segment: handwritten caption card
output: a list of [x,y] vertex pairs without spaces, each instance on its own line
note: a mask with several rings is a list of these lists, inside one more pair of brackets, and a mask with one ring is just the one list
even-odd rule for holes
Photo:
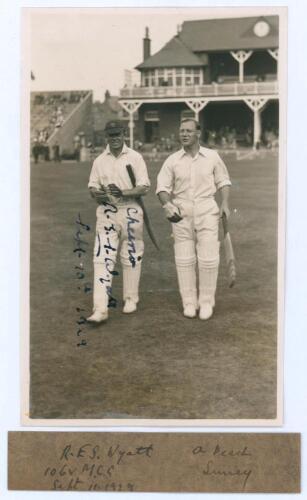
[[13,490],[26,490],[134,492],[229,492],[300,493],[300,435],[292,433],[166,433],[77,432],[10,432],[8,438],[8,489]]

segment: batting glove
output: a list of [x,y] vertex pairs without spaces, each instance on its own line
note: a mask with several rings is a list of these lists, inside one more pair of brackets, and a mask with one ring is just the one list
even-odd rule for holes
[[176,223],[182,220],[182,218],[180,214],[180,209],[170,202],[167,202],[164,206],[163,204],[163,208],[165,211],[166,216],[169,221],[173,223]]
[[90,191],[92,196],[96,201],[99,204],[101,204],[109,200],[108,199],[107,193],[104,187],[99,188],[101,189],[91,188],[90,187]]
[[114,184],[109,184],[108,186],[108,190],[111,195],[118,198],[122,197],[122,192],[120,188]]

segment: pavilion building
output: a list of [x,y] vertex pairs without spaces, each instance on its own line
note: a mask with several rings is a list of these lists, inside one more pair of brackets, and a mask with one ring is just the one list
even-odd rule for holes
[[124,110],[124,117],[128,120],[130,143],[136,138],[144,143],[152,143],[163,137],[168,137],[177,132],[180,119],[187,117],[194,117],[200,121],[204,135],[206,130],[217,130],[226,126],[234,128],[239,134],[250,128],[254,147],[261,139],[263,129],[267,127],[278,127],[278,58],[279,20],[278,16],[251,17],[185,21],[176,34],[160,51],[151,56],[151,41],[147,27],[143,41],[143,62],[137,66],[140,76],[140,85],[133,85],[128,81],[121,90],[119,102]]

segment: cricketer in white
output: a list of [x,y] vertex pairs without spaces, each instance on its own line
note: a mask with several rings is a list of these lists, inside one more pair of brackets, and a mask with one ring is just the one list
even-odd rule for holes
[[[120,257],[123,273],[123,285],[124,313],[131,313],[136,311],[139,298],[139,285],[142,259],[144,251],[143,234],[143,212],[135,198],[145,195],[149,191],[150,183],[145,162],[140,154],[125,145],[124,140],[124,127],[119,121],[108,122],[105,128],[108,145],[104,152],[95,159],[91,171],[88,185],[91,195],[99,205],[96,212],[97,217],[95,242],[93,260],[94,265],[93,314],[86,320],[97,323],[107,320],[112,290],[112,280],[115,273],[114,269],[118,248],[121,244]],[[131,165],[136,181],[135,187],[133,187],[127,171],[127,165]]]
[[[169,156],[164,163],[158,176],[156,192],[168,218],[172,224],[175,258],[180,294],[182,299],[184,316],[191,318],[195,317],[198,309],[200,319],[206,320],[212,316],[215,303],[215,296],[218,273],[219,259],[219,250],[218,231],[219,219],[224,213],[228,219],[230,213],[228,201],[229,197],[229,188],[231,184],[226,166],[216,151],[200,146],[199,140],[201,135],[200,127],[197,121],[193,119],[183,119],[180,124],[179,135],[182,149]],[[221,204],[220,209],[215,200],[215,194],[218,189],[221,193]],[[196,262],[198,262],[199,284],[199,296],[197,292]]]

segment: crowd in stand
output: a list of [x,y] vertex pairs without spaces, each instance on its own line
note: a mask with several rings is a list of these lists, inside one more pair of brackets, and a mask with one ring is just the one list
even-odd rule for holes
[[34,104],[58,105],[66,103],[72,103],[70,104],[79,103],[87,95],[87,91],[71,91],[73,92],[51,93],[36,93],[34,97]]
[[45,161],[48,161],[50,156],[50,149],[48,143],[48,139],[55,129],[59,129],[63,124],[65,120],[65,111],[62,105],[57,106],[47,103],[40,105],[44,107],[42,115],[44,123],[49,121],[48,125],[41,129],[36,129],[34,132],[32,151],[35,163],[36,163],[41,155]]
[[[206,146],[210,148],[236,149],[239,145],[245,147],[253,147],[253,132],[251,127],[238,129],[234,127],[224,126],[217,130],[213,129],[207,130],[205,140],[203,141]],[[169,137],[154,138],[152,145],[143,144],[140,140],[136,139],[134,145],[135,149],[145,153],[149,153],[151,157],[155,160],[164,153],[175,151],[180,148],[180,145],[174,134]],[[262,133],[261,140],[257,147],[263,147],[270,149],[278,147],[278,129],[271,126],[267,126]]]
[[48,125],[41,129],[35,131],[35,137],[39,142],[43,142],[42,134],[46,134],[47,133],[49,137],[55,128],[56,129],[60,128],[64,124],[66,114],[65,110],[65,106],[51,106],[45,103],[40,113],[45,124],[48,120]]
[[87,91],[75,91],[73,92],[65,92],[56,94],[48,93],[39,93],[35,94],[32,104],[31,115],[32,113],[32,121],[35,127],[35,121],[44,123],[44,128],[36,128],[32,134],[32,152],[35,162],[37,162],[40,155],[47,161],[49,160],[49,152],[48,139],[54,130],[61,128],[65,121],[69,112],[69,108],[72,107],[82,101],[87,94]]
[[[159,138],[155,137],[153,140],[153,144],[151,144],[152,152],[155,153],[166,152],[170,152],[174,151],[180,147],[180,145],[179,141],[175,136],[175,134],[172,134],[168,137],[163,137]],[[146,151],[147,147],[147,145],[142,143],[140,140],[136,139],[134,143],[134,148],[137,150],[142,151]]]
[[[234,149],[238,147],[238,145],[249,147],[253,147],[253,135],[252,128],[248,127],[244,129],[238,129],[234,127],[225,126],[216,131],[217,130],[212,129],[207,132],[206,144],[211,148],[217,147],[227,149]],[[270,149],[278,147],[278,129],[271,126],[267,126],[262,133],[260,141],[256,146],[259,147],[263,147]]]
[[279,146],[279,143],[278,130],[273,128],[268,128],[270,129],[265,130],[263,134],[262,140],[267,149],[273,149]]
[[239,130],[234,127],[224,126],[217,130],[213,129],[208,130],[206,140],[208,147],[213,148],[217,146],[221,148],[230,149],[234,149],[238,146],[238,142],[242,145],[247,147],[253,144],[252,130],[249,126],[249,128]]

